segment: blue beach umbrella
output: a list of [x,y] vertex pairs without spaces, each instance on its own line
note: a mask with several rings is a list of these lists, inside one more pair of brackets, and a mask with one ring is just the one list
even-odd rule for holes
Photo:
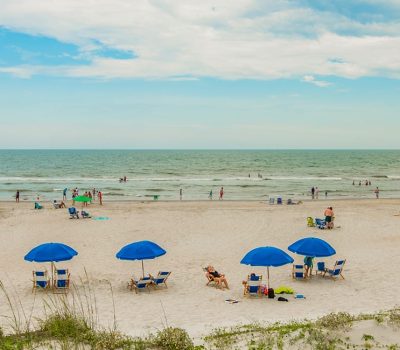
[[150,241],[144,240],[146,241],[140,241],[129,244],[123,247],[116,255],[117,258],[123,260],[142,260],[142,272],[144,278],[144,265],[143,260],[153,259],[160,256],[166,254],[165,250],[155,243]]
[[285,265],[294,262],[293,258],[279,248],[266,246],[267,247],[259,247],[252,250],[247,253],[243,258],[240,263],[252,266],[267,266],[267,273],[268,285],[269,287],[269,267],[277,267]]
[[34,248],[28,253],[25,255],[24,260],[34,262],[51,262],[51,269],[52,275],[51,277],[53,281],[54,266],[54,262],[65,261],[70,260],[79,253],[74,250],[74,249],[62,243],[44,243]]
[[313,237],[308,237],[299,240],[295,242],[288,247],[288,250],[297,254],[312,257],[327,257],[336,254],[335,250],[330,244],[323,240],[319,238]]

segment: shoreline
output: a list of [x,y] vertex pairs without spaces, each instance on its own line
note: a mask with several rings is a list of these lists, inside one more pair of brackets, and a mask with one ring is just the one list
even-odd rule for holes
[[[127,200],[119,199],[111,200],[107,198],[102,200],[105,206],[108,203],[154,203],[158,202],[163,203],[177,203],[181,202],[186,203],[198,203],[211,202],[209,203],[217,202],[221,203],[225,202],[244,203],[248,202],[251,203],[258,202],[274,206],[279,206],[277,203],[269,204],[268,199],[264,200],[260,199],[228,199],[220,200],[216,199],[212,200],[206,199],[182,199],[184,200],[174,199],[169,200],[163,199],[154,200],[152,199],[125,199]],[[339,202],[344,201],[377,201],[377,203],[383,201],[395,201],[400,200],[400,197],[393,197],[387,198],[385,197],[377,199],[375,198],[360,198],[356,197],[336,198],[330,197],[332,198],[324,198],[312,200],[312,199],[291,199],[296,201],[300,201],[304,203],[314,203],[331,201],[335,201]],[[33,203],[37,200],[20,200],[19,204],[26,203]],[[0,198],[0,203],[16,203],[15,200],[1,200]],[[289,198],[282,197],[283,201],[282,207],[288,205],[284,202]],[[48,203],[52,203],[52,200],[39,200],[39,202]],[[98,199],[92,203],[93,204],[98,204]],[[67,199],[66,202],[72,202],[72,199]],[[296,204],[292,204],[291,206]]]

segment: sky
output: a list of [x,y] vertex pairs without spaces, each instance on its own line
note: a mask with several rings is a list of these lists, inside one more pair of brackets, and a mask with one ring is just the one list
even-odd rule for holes
[[199,149],[360,148],[400,148],[400,0],[234,0],[186,0],[182,2],[171,0],[34,0],[0,0],[0,148],[74,148]]

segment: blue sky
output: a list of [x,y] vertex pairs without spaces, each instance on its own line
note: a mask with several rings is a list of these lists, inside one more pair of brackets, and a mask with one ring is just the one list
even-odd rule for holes
[[2,0],[0,20],[0,148],[400,148],[399,128],[400,58],[400,3],[396,1],[308,1],[254,0],[186,2],[179,4],[171,0],[158,0],[130,2],[102,0],[94,7],[76,0],[44,1]]

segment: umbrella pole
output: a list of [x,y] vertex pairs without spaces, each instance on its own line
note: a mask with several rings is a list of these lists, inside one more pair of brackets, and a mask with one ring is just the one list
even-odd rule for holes
[[144,264],[142,259],[142,275],[144,279]]
[[52,260],[51,265],[51,287],[54,288],[54,263]]
[[267,268],[267,282],[268,280],[267,288],[270,288],[269,277],[269,265]]

